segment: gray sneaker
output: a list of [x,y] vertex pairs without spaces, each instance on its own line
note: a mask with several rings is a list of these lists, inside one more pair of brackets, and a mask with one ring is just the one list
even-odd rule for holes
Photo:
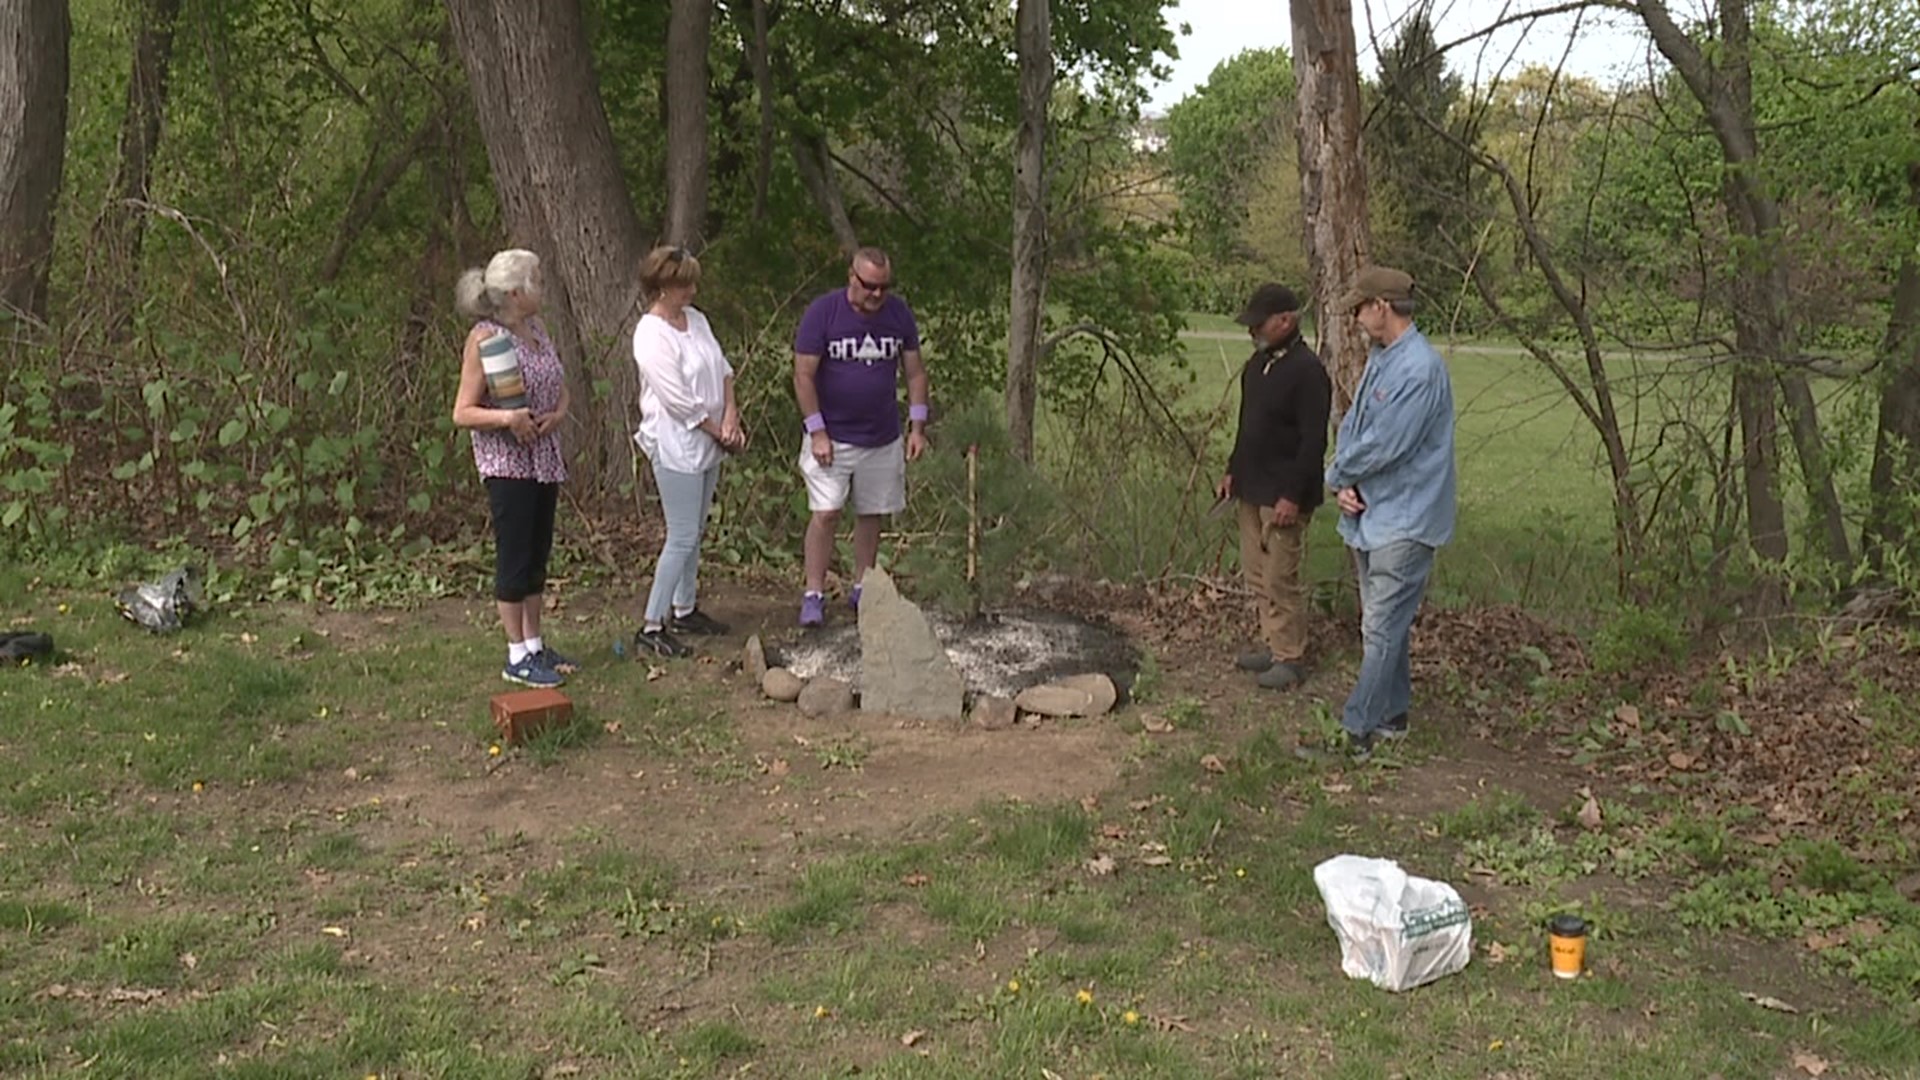
[[1274,690],[1287,690],[1299,686],[1304,680],[1305,676],[1303,671],[1293,663],[1283,661],[1274,663],[1257,677],[1256,682],[1262,688]]
[[1377,737],[1388,740],[1398,740],[1406,738],[1410,733],[1409,718],[1407,713],[1401,713],[1389,719],[1373,733]]
[[1272,653],[1267,649],[1256,649],[1239,654],[1235,661],[1236,667],[1242,670],[1253,672],[1266,672],[1274,663]]

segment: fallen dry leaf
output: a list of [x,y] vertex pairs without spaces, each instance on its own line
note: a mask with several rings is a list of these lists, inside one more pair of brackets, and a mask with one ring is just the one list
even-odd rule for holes
[[1677,771],[1687,771],[1692,769],[1697,760],[1694,755],[1680,751],[1674,751],[1668,755],[1667,761],[1670,766]]
[[1084,867],[1088,873],[1094,876],[1109,876],[1115,873],[1117,869],[1116,861],[1109,855],[1103,854],[1085,861]]
[[340,938],[345,938],[349,936],[348,931],[344,928],[337,926],[326,926],[321,929],[321,933],[325,935]]
[[1152,867],[1161,867],[1171,865],[1173,861],[1170,857],[1163,855],[1145,856],[1139,861],[1144,865]]
[[649,665],[647,670],[646,679],[649,682],[656,681],[664,677],[667,673],[666,669]]
[[607,734],[618,734],[622,728],[622,723],[619,721],[608,721],[602,725]]
[[1174,724],[1169,720],[1159,716],[1149,714],[1141,717],[1140,721],[1144,731],[1154,734],[1166,734],[1174,731]]
[[1500,943],[1494,941],[1486,949],[1487,961],[1491,964],[1502,964],[1509,959],[1510,953],[1507,947]]
[[1126,828],[1116,823],[1103,823],[1100,834],[1106,839],[1117,840],[1125,839],[1128,834]]
[[787,776],[790,771],[790,764],[786,759],[776,758],[766,766],[766,773],[777,778]]
[[905,1033],[900,1037],[900,1041],[903,1046],[911,1048],[917,1044],[925,1038],[927,1033],[923,1030],[915,1029]]
[[1135,812],[1144,812],[1150,809],[1159,803],[1163,799],[1159,795],[1149,799],[1137,800],[1129,803],[1129,809]]
[[1775,997],[1759,995],[1749,992],[1743,992],[1741,996],[1746,1000],[1764,1009],[1789,1014],[1798,1014],[1800,1010],[1796,1007]]
[[1097,795],[1088,795],[1083,797],[1078,801],[1084,812],[1090,815],[1097,814],[1099,807],[1099,803]]
[[1227,767],[1220,757],[1214,754],[1209,754],[1200,759],[1200,764],[1207,772],[1215,774],[1223,774],[1227,772]]
[[1614,714],[1615,718],[1630,729],[1637,730],[1641,727],[1641,716],[1637,707],[1630,704],[1622,704],[1616,709]]
[[1324,793],[1331,794],[1344,794],[1352,791],[1352,785],[1345,783],[1323,783],[1320,788]]
[[196,969],[198,964],[197,957],[191,951],[180,955],[178,959],[182,966],[189,971]]
[[1830,1064],[1826,1060],[1815,1055],[1804,1051],[1796,1051],[1792,1057],[1792,1065],[1796,1068],[1811,1076],[1821,1076],[1830,1069]]
[[930,877],[924,873],[916,872],[905,876],[900,880],[903,885],[914,888],[923,887],[930,883]]
[[106,993],[105,1000],[112,1002],[123,1002],[146,1003],[159,999],[165,995],[165,991],[161,989],[143,989],[113,988]]
[[1841,946],[1847,943],[1848,935],[1843,931],[1833,931],[1831,932],[1816,932],[1808,934],[1804,940],[1805,947],[1812,951],[1823,951]]
[[1582,826],[1591,832],[1600,829],[1603,824],[1602,812],[1596,797],[1589,794],[1577,815],[1577,819]]
[[1191,1034],[1195,1029],[1190,1025],[1185,1015],[1164,1017],[1150,1015],[1146,1018],[1154,1026],[1163,1031],[1178,1031]]

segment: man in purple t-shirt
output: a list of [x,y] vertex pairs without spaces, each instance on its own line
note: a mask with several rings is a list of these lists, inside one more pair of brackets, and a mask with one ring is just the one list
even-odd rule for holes
[[[876,561],[883,516],[905,509],[905,462],[918,459],[927,447],[928,382],[915,321],[909,306],[895,294],[889,257],[877,248],[862,248],[852,257],[847,286],[818,297],[805,312],[796,334],[794,386],[807,434],[798,461],[807,486],[811,515],[805,538],[805,587],[799,621],[804,628],[823,625],[825,577],[832,559],[840,513],[850,500],[856,517],[854,532],[855,571],[849,601],[858,610],[861,577]],[[897,397],[900,368],[904,366],[909,396],[909,428],[903,443]]]

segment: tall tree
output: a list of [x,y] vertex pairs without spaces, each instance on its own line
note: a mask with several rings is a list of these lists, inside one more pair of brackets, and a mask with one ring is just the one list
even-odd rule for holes
[[[1869,512],[1863,534],[1863,546],[1874,571],[1885,573],[1896,560],[1896,552],[1913,553],[1915,539],[1920,533],[1920,425],[1920,248],[1910,244],[1904,250],[1897,275],[1882,363],[1884,373],[1871,472]],[[1907,166],[1912,213],[1920,220],[1920,159]]]
[[1380,257],[1410,272],[1431,296],[1454,293],[1462,278],[1453,261],[1441,253],[1447,245],[1436,242],[1443,236],[1466,248],[1480,216],[1473,202],[1472,160],[1460,147],[1477,143],[1471,111],[1459,109],[1464,97],[1461,79],[1447,70],[1443,56],[1437,51],[1429,7],[1424,4],[1406,16],[1395,39],[1380,52],[1380,81],[1384,99],[1367,132],[1373,181],[1393,188],[1403,228],[1375,238]]
[[710,75],[708,56],[715,0],[671,0],[665,78],[666,122],[666,183],[667,201],[663,241],[679,244],[692,244],[704,235],[708,202],[708,100]]
[[1038,365],[1042,347],[1046,296],[1048,203],[1047,156],[1049,109],[1053,88],[1053,62],[1050,0],[1019,0],[1016,15],[1016,47],[1019,69],[1020,118],[1015,137],[1011,303],[1005,406],[1014,455],[1024,461],[1032,462]]
[[132,63],[121,126],[112,202],[104,208],[95,225],[96,257],[106,275],[106,330],[109,341],[124,342],[131,328],[131,313],[139,287],[139,264],[149,213],[139,203],[147,200],[166,109],[175,28],[181,0],[142,0],[138,8],[138,26],[134,35]]
[[1737,357],[1734,392],[1744,431],[1743,465],[1750,536],[1754,553],[1769,561],[1784,561],[1788,551],[1785,515],[1778,482],[1776,391],[1784,393],[1791,432],[1814,511],[1823,528],[1831,560],[1843,565],[1851,561],[1850,543],[1821,436],[1813,396],[1801,369],[1792,319],[1793,296],[1782,251],[1782,214],[1763,172],[1753,96],[1754,35],[1748,0],[1716,0],[1719,39],[1711,55],[1680,28],[1662,0],[1636,0],[1635,7],[1659,48],[1705,113],[1725,164],[1721,195],[1730,227],[1741,240],[1728,286]]
[[[579,0],[550,0],[537,6],[511,0],[447,0],[456,42],[465,65],[510,241],[541,254],[545,271],[547,324],[568,365],[573,401],[573,457],[576,481],[592,495],[608,493],[631,453],[632,405],[637,397],[637,376],[622,344],[638,311],[634,268],[648,245],[616,157],[583,26]],[[612,407],[593,392],[602,379],[613,387]]]
[[1318,314],[1319,353],[1328,364],[1334,387],[1335,422],[1348,407],[1366,361],[1366,344],[1350,313],[1334,309],[1339,297],[1369,257],[1372,244],[1369,225],[1365,166],[1361,143],[1361,107],[1351,0],[1293,0],[1291,7],[1293,53],[1299,114],[1298,133],[1303,213],[1310,272],[1309,286]]
[[67,116],[70,23],[67,0],[0,0],[0,311],[12,310],[40,319],[46,316],[48,274],[54,233],[54,210],[62,180]]

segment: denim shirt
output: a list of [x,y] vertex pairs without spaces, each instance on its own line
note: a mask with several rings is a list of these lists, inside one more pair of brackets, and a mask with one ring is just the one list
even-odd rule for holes
[[1339,428],[1336,449],[1325,479],[1330,489],[1356,488],[1367,509],[1359,516],[1341,515],[1337,530],[1349,546],[1368,552],[1404,539],[1439,548],[1451,539],[1456,518],[1456,471],[1454,455],[1454,412],[1449,373],[1442,358],[1418,329],[1410,326],[1391,346],[1373,348],[1352,403]]

